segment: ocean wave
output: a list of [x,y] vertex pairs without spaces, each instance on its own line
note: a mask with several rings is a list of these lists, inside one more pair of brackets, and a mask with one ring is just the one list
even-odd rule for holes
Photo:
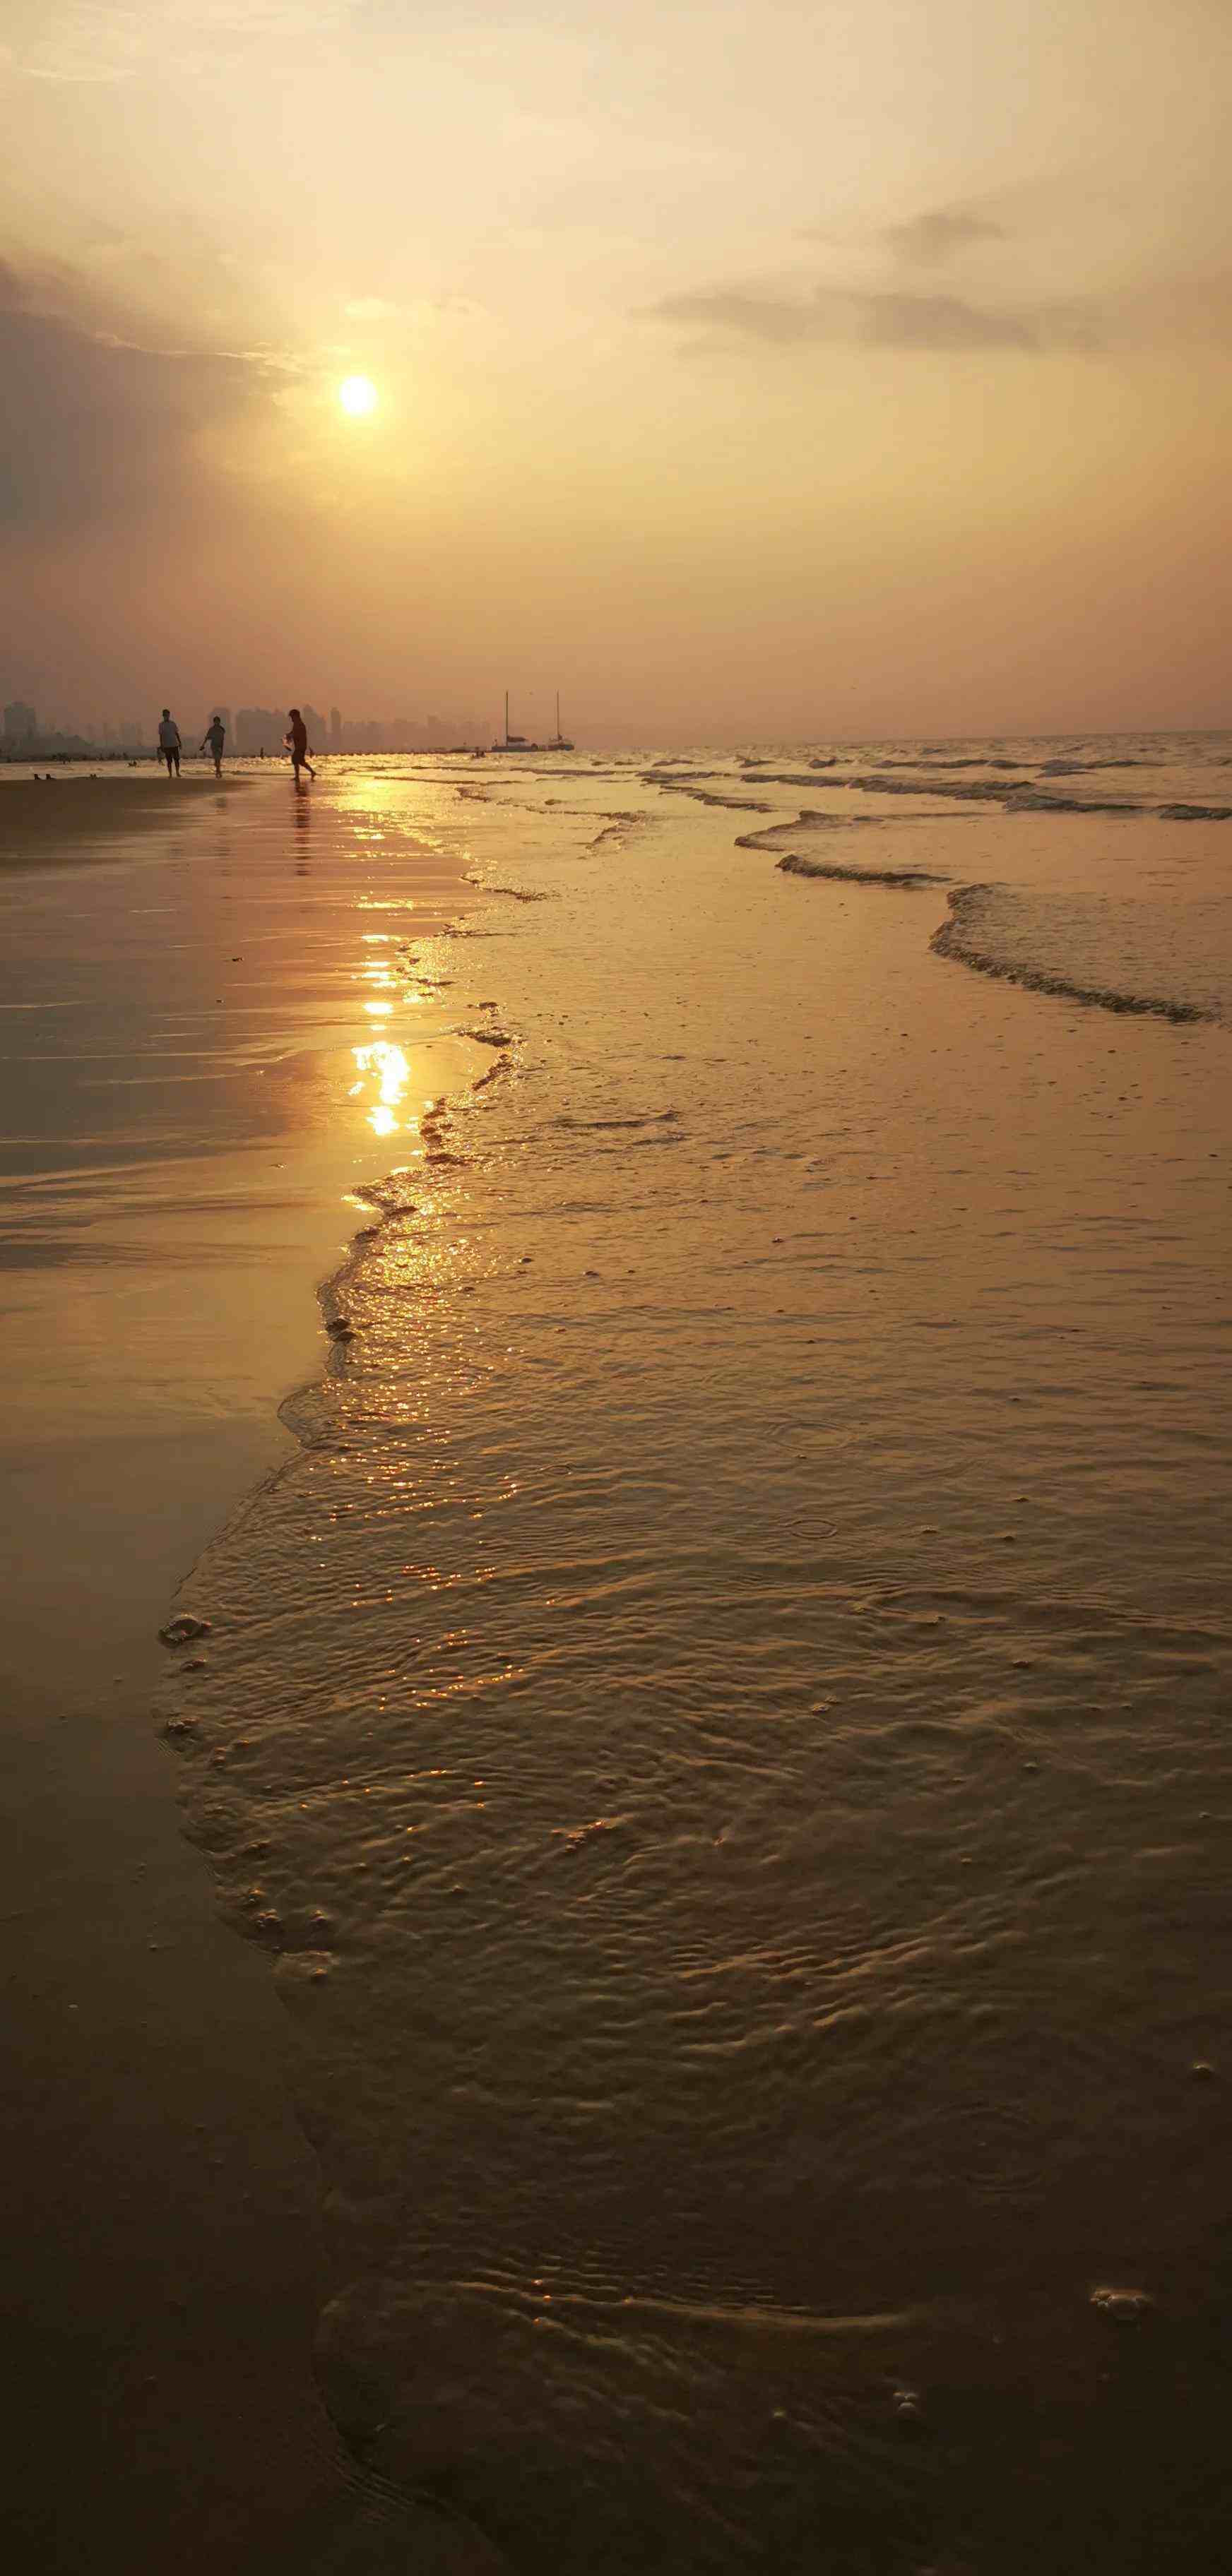
[[945,883],[946,879],[924,870],[863,868],[809,858],[797,853],[787,853],[776,862],[780,871],[802,877],[900,889],[919,887],[924,888]]
[[1158,811],[1162,819],[1182,821],[1219,821],[1232,819],[1232,806],[1211,806],[1179,802],[1161,806]]
[[1077,1003],[1124,1014],[1158,1017],[1177,1023],[1211,1022],[1226,1014],[1214,992],[1194,990],[1210,947],[1199,924],[1186,952],[1177,924],[1190,912],[1206,913],[1207,907],[1115,904],[1092,898],[1032,898],[1001,884],[960,886],[949,894],[950,918],[932,935],[932,951],[981,973]]
[[921,775],[917,766],[908,774],[899,775],[887,768],[854,773],[842,780],[843,786],[862,793],[891,795],[901,797],[927,795],[959,801],[1004,803],[1009,792],[1004,781],[985,779],[945,779]]
[[742,773],[751,783],[759,785],[812,786],[815,780],[809,772],[779,772],[766,769],[760,766],[746,765]]
[[468,882],[480,886],[485,894],[506,897],[522,904],[529,904],[558,901],[560,897],[548,890],[519,887],[486,880],[477,875],[469,878]]
[[652,819],[645,811],[613,812],[605,818],[603,826],[584,847],[589,851],[596,851],[610,844],[619,847],[623,847],[628,834],[645,826]]
[[794,820],[769,826],[762,830],[737,836],[734,847],[775,852],[804,834],[895,830],[917,818],[895,816],[891,824],[886,818],[862,814],[836,815],[816,809],[803,809]]
[[927,795],[962,802],[994,804],[1009,812],[1120,814],[1133,815],[1145,810],[1139,805],[1118,799],[1091,799],[1051,794],[1029,784],[1017,785],[1001,778],[957,779],[921,775],[918,770],[900,776],[886,770],[851,775],[843,784],[864,793],[903,796]]
[[1057,757],[1039,764],[1041,776],[1063,776],[1076,775],[1111,769],[1131,768],[1151,765],[1140,755],[1110,755],[1085,759],[1069,757]]
[[989,769],[1005,771],[1020,771],[1035,767],[1034,762],[984,754],[958,755],[932,754],[926,750],[908,755],[887,755],[879,766],[889,769],[917,769],[924,767],[931,771],[954,771],[974,769]]
[[667,792],[685,796],[706,806],[751,813],[768,813],[774,810],[772,805],[760,799],[725,794],[719,791],[664,779],[657,782]]
[[1007,811],[1049,812],[1070,814],[1137,815],[1145,810],[1140,804],[1115,798],[1100,799],[1051,794],[1037,789],[1014,790],[1005,800]]

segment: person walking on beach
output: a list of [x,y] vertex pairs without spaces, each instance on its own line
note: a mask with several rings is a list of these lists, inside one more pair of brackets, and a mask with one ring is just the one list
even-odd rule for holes
[[203,752],[208,744],[212,753],[216,777],[221,775],[222,756],[225,738],[225,728],[217,713],[212,719],[199,748]]
[[284,744],[290,749],[296,785],[299,784],[301,766],[307,768],[310,776],[315,778],[315,770],[309,758],[306,726],[300,710],[292,707],[289,711],[289,729],[284,738]]
[[158,730],[158,737],[160,752],[166,763],[168,776],[180,776],[181,736],[177,725],[171,717],[169,709],[164,707]]

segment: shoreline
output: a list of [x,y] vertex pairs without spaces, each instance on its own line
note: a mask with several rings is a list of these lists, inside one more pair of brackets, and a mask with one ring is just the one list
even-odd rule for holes
[[[73,895],[27,846],[5,881],[12,939],[10,1043],[34,1047],[0,1172],[12,1252],[7,1286],[31,1359],[3,1438],[19,1502],[13,1612],[6,1642],[8,1803],[26,1827],[9,1888],[21,1952],[7,1995],[20,2115],[5,2133],[6,2194],[19,2226],[13,2302],[27,2332],[8,2514],[33,2563],[73,2570],[149,2547],[206,2576],[221,2538],[236,2570],[297,2572],[370,2512],[359,2474],[324,2411],[310,2363],[321,2281],[317,2163],[291,2104],[291,2037],[264,1959],[231,1937],[204,1854],[186,1837],[179,1776],[153,1720],[169,1657],[156,1638],[201,1552],[280,1472],[297,1445],[281,1408],[322,1378],[329,1351],[319,1301],[362,1220],[338,1195],[383,1162],[353,1101],[366,949],[354,950],[353,852],[326,797],[306,816],[287,788],[248,802],[242,843],[229,841],[228,797],[193,798],[169,815],[156,781],[99,783],[85,804],[129,809],[100,854],[141,874],[97,876],[83,847],[51,852],[79,868]],[[472,900],[459,870],[414,849],[366,851],[360,864],[394,919],[405,886],[422,936]],[[482,1067],[437,1006],[412,1062],[435,1093]],[[96,1182],[89,1130],[105,1111],[106,1160]],[[220,1080],[198,1070],[202,1043],[217,1051]],[[86,1138],[75,1169],[64,1148],[76,1124]]]
[[[524,2565],[659,2562],[697,2568],[698,2508],[733,2522],[712,2563],[809,2563],[799,2511],[833,2467],[832,2545],[897,2569],[946,2544],[1038,2558],[1033,2440],[1015,2395],[1024,2365],[1065,2445],[1058,2491],[1084,2541],[1115,2494],[1081,2411],[1108,2332],[1095,2284],[1127,2281],[1168,2312],[1193,2392],[1191,2494],[1219,2400],[1200,2372],[1207,2211],[1177,2197],[1212,2111],[1184,2068],[1216,2059],[1217,2024],[1201,1971],[1213,1790],[1188,1757],[1219,1740],[1206,1633],[1219,1565],[1192,1473],[1218,1383],[1219,1335],[1184,1285],[1208,1274],[1224,1204],[1223,1111],[1206,1108],[1191,1039],[939,971],[917,905],[746,871],[712,810],[606,850],[560,812],[512,832],[495,800],[472,827],[492,962],[472,988],[517,1036],[522,1077],[452,1124],[436,1187],[399,1194],[335,1295],[356,1332],[307,1406],[302,1455],[198,1566],[184,1606],[211,1622],[206,1671],[176,1687],[186,1771],[234,1920],[268,1956],[303,2033],[295,2081],[327,2180],[322,2382],[362,2456],[406,2492],[432,2482]],[[1182,1298],[1190,1388],[1141,1389],[1143,1336],[1160,1290]],[[1169,2006],[1097,1932],[1104,1909],[1150,1903]],[[764,2480],[767,2381],[801,2436],[776,2486]],[[1159,1256],[1127,1271],[1106,1226],[1109,1190]],[[1180,1644],[1193,1664],[1171,1725],[1158,1687]],[[1145,2402],[1175,2445],[1164,2355]],[[752,974],[770,979],[770,1012],[731,1011]],[[679,960],[704,914],[708,945],[683,994]],[[1160,1495],[1141,1554],[1141,1455]],[[1126,2536],[1158,2490],[1150,2463],[1125,2512]],[[839,2204],[855,2213],[840,2245],[811,2216]],[[924,2417],[938,2441],[904,2455],[902,2424]],[[973,2054],[984,2160],[971,2177]],[[1039,2061],[1040,1997],[1061,2079]],[[939,2009],[959,2036],[953,2053],[930,2041]]]
[[[1218,1491],[1205,1474],[1227,1331],[1211,1299],[1226,1212],[1226,1120],[1197,1034],[940,973],[916,906],[746,866],[721,808],[634,830],[604,804],[524,810],[430,783],[254,802],[240,834],[176,835],[172,869],[76,881],[71,910],[148,918],[153,1001],[120,1069],[165,1121],[250,1119],[201,1189],[186,1158],[161,1164],[157,1227],[189,1324],[169,1385],[220,1335],[238,1411],[162,1428],[168,1482],[213,1531],[171,1606],[211,1624],[173,1656],[138,1638],[177,1743],[190,1833],[216,1880],[157,1846],[176,1919],[163,1935],[107,1698],[114,1585],[58,1519],[43,1634],[73,1599],[82,1687],[22,1753],[45,1777],[28,1869],[40,1964],[62,1930],[66,2085],[73,2010],[88,2017],[81,2137],[104,2152],[100,2213],[63,2254],[63,2315],[87,2278],[125,2396],[106,2433],[122,2469],[157,2446],[153,2522],[196,2576],[221,2538],[235,2567],[494,2566],[478,2528],[523,2564],[587,2569],[601,2553],[695,2567],[698,2508],[732,2516],[732,2552],[805,2565],[799,2510],[834,2467],[833,2545],[904,2566],[947,2542],[1037,2558],[1035,2443],[1017,2402],[1024,2366],[1065,2446],[1056,2488],[1068,2528],[1102,2529],[1141,2399],[1160,2437],[1118,2515],[1130,2545],[1174,2471],[1191,2500],[1217,2451],[1218,2383],[1203,2367],[1217,2186],[1217,2055],[1205,1895],[1217,1867]],[[356,1137],[334,1265],[315,1269],[330,1338],[280,1416],[293,1453],[220,1511],[199,1488],[243,1430],[263,1439],[285,1349],[252,1329],[301,1298],[304,1235],[277,1237],[285,1156],[317,1208],[340,1134]],[[430,846],[493,902],[452,937],[400,923],[382,843],[413,805]],[[1103,2438],[1082,2414],[1112,2311],[1098,2282],[1166,2315]],[[141,1339],[143,1199],[130,1190],[114,1229],[110,1369]],[[134,2011],[165,2087],[188,2083],[177,2156],[159,2160],[179,2095],[142,2131]],[[88,1529],[135,1508],[127,1459],[102,1423]],[[70,1306],[52,1238],[21,1339],[35,1364]],[[767,2487],[760,2410],[769,2362],[802,2441]],[[46,2370],[31,2401],[49,2495],[66,2413]],[[82,1901],[46,1900],[72,1800]],[[1149,1909],[1150,1973],[1099,1928]],[[1177,1318],[1167,1384],[1143,1382],[1163,1297]],[[262,1010],[279,988],[303,1043],[281,1058]],[[86,1052],[93,1135],[118,1068]],[[808,2232],[817,2206],[852,2206],[842,2243]],[[76,2538],[38,2561],[85,2576],[84,2507]],[[48,1137],[51,1022],[31,1046]],[[511,1081],[472,1041],[516,1030]],[[749,2354],[748,2277],[774,2348]],[[378,1119],[415,1110],[416,1160]],[[59,891],[28,877],[19,898],[53,919]],[[18,974],[19,1009],[68,1006]],[[315,980],[287,981],[320,919]],[[939,2009],[972,2050],[930,2044]],[[900,2423],[925,2415],[933,2472]],[[60,2247],[51,2157],[42,2232]],[[56,1484],[81,1493],[85,1439]],[[982,2163],[971,2172],[973,2050]],[[468,1049],[456,1081],[432,1047]],[[732,1011],[754,980],[770,1007]]]

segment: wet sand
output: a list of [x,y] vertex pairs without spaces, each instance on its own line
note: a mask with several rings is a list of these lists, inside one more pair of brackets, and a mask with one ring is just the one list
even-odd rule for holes
[[0,778],[0,869],[87,862],[93,856],[112,855],[116,839],[161,828],[180,818],[168,798],[189,799],[188,816],[203,792],[228,799],[251,790],[253,780],[224,774],[221,781],[202,769],[170,780],[162,769],[155,776],[51,777],[42,780]]
[[[379,2566],[494,2563],[459,2510],[517,2567],[903,2576],[1145,2568],[1207,2576],[1226,2531],[1219,2352],[1225,2294],[1222,1896],[1226,1311],[1226,1028],[1120,1012],[1120,991],[1186,999],[1223,860],[1180,827],[1059,816],[832,808],[842,874],[816,882],[791,777],[762,849],[711,761],[668,788],[628,775],[329,779],[326,795],[262,791],[147,859],[23,883],[8,924],[13,1330],[8,1455],[23,1476],[24,1725],[13,1792],[34,1844],[23,2011],[37,2122],[14,2131],[14,2205],[61,2250],[28,2256],[32,2372],[21,2530],[57,2570],[175,2551],[186,2565],[350,2567],[356,2496],[435,2496],[444,2521],[366,2535]],[[488,889],[454,941],[403,921],[409,831],[450,906],[465,868]],[[1013,880],[984,925],[980,969],[930,947],[955,880]],[[194,1834],[240,1945],[217,1929],[204,1861],[184,1863],[143,1704],[154,1672]],[[235,1513],[242,1452],[269,1463],[273,1397],[300,1378],[280,1473]],[[180,1603],[213,1624],[175,1657],[150,1643],[179,1568],[196,1559]],[[354,1333],[326,1348],[307,1289],[347,1257],[326,1309]]]
[[[469,1078],[478,1052],[452,1036],[448,993],[409,1020],[395,948],[430,936],[467,899],[456,862],[410,834],[394,800],[356,788],[316,804],[277,781],[0,783],[5,925],[0,1017],[8,1103],[0,1155],[0,1255],[11,1366],[0,1443],[14,1511],[4,1650],[6,1803],[19,1828],[5,1883],[9,2084],[2,2142],[11,2310],[17,2321],[4,2521],[21,2567],[83,2575],[105,2563],[304,2570],[363,2533],[405,2530],[402,2512],[364,2494],[315,2393],[309,2354],[318,2299],[316,2164],[289,2104],[286,2033],[265,1969],[219,1922],[208,1872],[181,1833],[175,1772],[150,1720],[176,1584],[244,1495],[291,1453],[278,1401],[320,1369],[326,1345],[314,1292],[361,1219],[345,1193],[389,1155],[370,1122],[403,1130],[424,1099]],[[402,1042],[413,1096],[382,1104],[391,1087],[355,1061],[379,1029]],[[416,2564],[465,2566],[469,2553],[448,2527],[416,2520]]]

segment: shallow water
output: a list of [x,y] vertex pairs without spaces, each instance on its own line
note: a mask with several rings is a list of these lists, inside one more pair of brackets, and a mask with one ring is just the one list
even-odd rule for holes
[[[288,1409],[300,1452],[204,1557],[183,1599],[211,1628],[171,1670],[163,1713],[230,1919],[268,1947],[298,2034],[298,2102],[324,2172],[335,2291],[320,2324],[319,2371],[334,2415],[369,2466],[468,2515],[521,2570],[1184,2568],[1215,2565],[1222,2530],[1226,1936],[1228,1042],[1225,824],[1164,818],[1163,804],[1213,802],[1226,743],[943,747],[982,800],[902,792],[930,755],[861,748],[815,774],[798,749],[762,762],[410,765],[387,793],[465,857],[488,900],[404,972],[454,975],[460,1025],[489,1039],[490,1074],[373,1157],[352,1255],[325,1300],[338,1335],[326,1378]],[[992,974],[930,949],[962,886],[998,889],[980,922]],[[1074,786],[1141,812],[1005,810],[1002,780]],[[800,881],[775,859],[826,841],[871,879]],[[1186,1022],[1079,1002],[1077,991],[1189,1005],[1198,975],[1210,1017]],[[1145,2295],[1129,2323],[1091,2302],[1102,2286]],[[939,882],[887,886],[905,862]]]

